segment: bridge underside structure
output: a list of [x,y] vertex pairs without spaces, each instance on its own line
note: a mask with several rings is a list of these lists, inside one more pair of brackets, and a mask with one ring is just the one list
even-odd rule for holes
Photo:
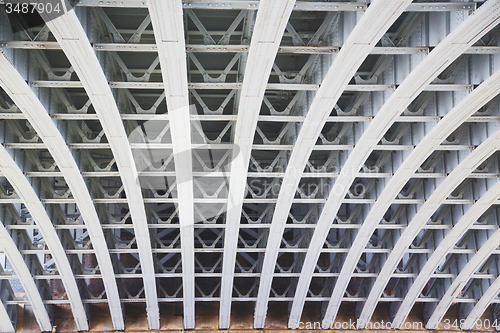
[[342,321],[339,310],[348,308],[362,329],[384,308],[392,327],[405,329],[411,312],[429,329],[441,328],[452,306],[463,329],[479,328],[485,313],[500,321],[500,113],[500,1],[448,1],[374,0],[370,1],[220,0],[82,0],[64,5],[69,11],[55,18],[45,14],[30,16],[7,14],[19,2],[0,0],[0,332],[15,332],[20,307],[30,308],[40,331],[52,331],[56,309],[68,308],[77,331],[92,329],[91,307],[107,310],[113,330],[126,330],[125,307],[139,306],[146,309],[148,329],[161,329],[165,306],[173,306],[185,329],[199,328],[196,319],[202,306],[216,306],[218,329],[235,328],[233,319],[243,305],[252,310],[251,328],[264,329],[269,314],[280,308],[284,328],[301,328],[308,313],[315,312],[325,328]]

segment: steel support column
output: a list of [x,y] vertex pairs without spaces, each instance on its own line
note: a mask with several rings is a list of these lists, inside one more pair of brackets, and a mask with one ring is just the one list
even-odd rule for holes
[[229,328],[230,321],[231,305],[240,220],[247,182],[248,171],[253,142],[261,106],[269,77],[285,28],[296,0],[262,0],[259,4],[254,30],[252,37],[241,91],[234,137],[233,159],[229,184],[228,204],[226,216],[226,227],[224,243],[224,251],[222,269],[221,299],[219,317],[219,328],[224,329]]
[[167,104],[175,166],[176,184],[178,196],[178,213],[180,224],[183,292],[184,306],[184,329],[195,329],[195,291],[194,216],[193,169],[191,147],[191,133],[188,84],[186,51],[184,35],[183,12],[181,0],[166,1],[158,0],[148,0],[148,7],[152,22],[159,56]]

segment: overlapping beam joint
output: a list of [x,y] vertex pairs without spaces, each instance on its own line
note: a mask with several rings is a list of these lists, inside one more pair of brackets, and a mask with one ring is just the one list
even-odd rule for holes
[[18,304],[30,305],[41,331],[52,330],[54,306],[70,304],[77,331],[89,330],[89,305],[108,304],[114,330],[125,329],[123,310],[128,303],[144,303],[150,329],[160,329],[160,303],[181,303],[184,328],[196,329],[196,307],[210,301],[219,306],[219,329],[229,329],[236,302],[254,310],[254,328],[265,328],[268,308],[286,307],[288,328],[299,328],[304,307],[320,309],[323,327],[333,326],[343,305],[364,329],[378,307],[386,307],[393,327],[403,328],[412,308],[429,329],[438,328],[450,307],[456,306],[463,329],[472,329],[490,306],[494,320],[500,317],[499,204],[500,76],[500,0],[428,3],[397,0],[348,3],[281,0],[240,1],[160,0],[114,2],[83,0],[76,4],[60,3],[69,10],[57,18],[43,12],[37,25],[9,12],[16,2],[0,1],[0,329],[15,332]]

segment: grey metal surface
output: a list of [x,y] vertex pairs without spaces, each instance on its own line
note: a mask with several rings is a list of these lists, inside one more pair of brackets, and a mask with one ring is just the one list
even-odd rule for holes
[[[0,1],[0,49],[6,68],[16,69],[17,81],[0,75],[0,142],[19,167],[18,182],[29,186],[39,206],[25,205],[26,198],[16,190],[10,171],[0,170],[0,218],[19,252],[0,248],[0,282],[6,291],[11,276],[32,274],[23,291],[0,294],[5,310],[0,315],[13,321],[18,316],[13,306],[36,301],[41,325],[46,331],[53,307],[70,304],[80,329],[86,329],[86,306],[109,303],[115,329],[124,329],[123,305],[137,302],[146,306],[150,329],[160,329],[161,303],[179,303],[185,329],[197,328],[197,307],[207,302],[219,302],[219,328],[231,328],[235,302],[255,303],[254,328],[266,328],[266,313],[284,302],[288,309],[285,320],[291,328],[298,328],[303,309],[318,308],[325,327],[333,324],[340,307],[354,303],[354,315],[366,323],[380,302],[389,305],[388,318],[401,328],[410,311],[418,306],[429,328],[437,328],[450,304],[457,303],[458,314],[468,330],[490,305],[497,317],[499,281],[498,212],[499,199],[495,197],[500,168],[496,143],[490,144],[500,127],[500,112],[495,81],[500,60],[498,13],[499,0],[426,2],[360,1],[189,1],[82,0],[66,15],[28,29],[27,23],[6,15],[6,9],[24,1]],[[34,93],[27,99],[15,95],[21,85]],[[369,18],[373,11],[380,29],[375,32]],[[49,220],[54,237],[45,239]],[[479,19],[484,26],[463,24]],[[469,166],[476,155],[483,157]],[[18,261],[12,266],[6,256]]]

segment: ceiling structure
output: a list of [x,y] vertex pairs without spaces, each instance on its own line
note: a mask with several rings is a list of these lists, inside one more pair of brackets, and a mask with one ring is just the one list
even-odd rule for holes
[[254,329],[265,328],[267,309],[286,303],[288,328],[298,328],[305,307],[317,307],[326,328],[333,324],[342,305],[352,304],[363,329],[381,304],[388,304],[393,327],[402,328],[411,310],[418,306],[427,329],[436,329],[451,306],[456,305],[464,329],[471,329],[490,306],[495,319],[500,317],[500,217],[499,212],[500,82],[500,1],[441,1],[381,0],[366,2],[267,0],[84,0],[60,4],[68,10],[63,16],[43,11],[36,18],[6,13],[16,2],[0,0],[0,297],[0,331],[14,332],[19,304],[30,306],[41,331],[52,331],[54,306],[69,305],[78,330],[89,330],[89,305],[108,304],[114,330],[125,329],[123,308],[132,302],[146,305],[149,329],[159,329],[162,303],[181,303],[185,329],[196,328],[196,305],[208,301],[219,305],[219,328],[230,329],[232,303],[248,302],[254,305]]

